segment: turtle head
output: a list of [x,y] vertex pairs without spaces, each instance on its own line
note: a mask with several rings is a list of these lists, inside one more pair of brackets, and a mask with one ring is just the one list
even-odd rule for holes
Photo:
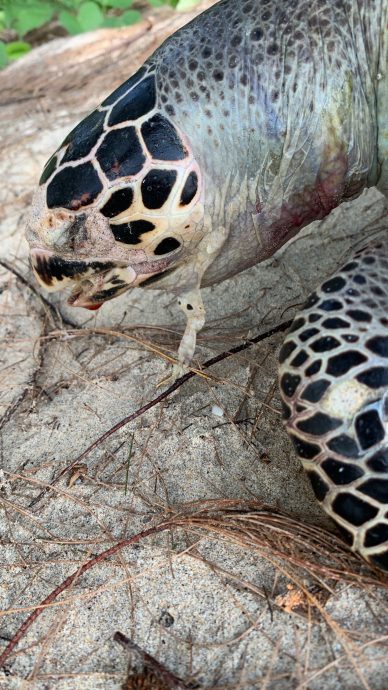
[[157,102],[155,75],[144,68],[121,86],[71,132],[45,166],[34,199],[27,230],[32,268],[39,282],[49,290],[59,290],[70,285],[74,288],[68,303],[93,309],[131,287],[140,285],[152,278],[157,288],[157,277],[185,260],[201,237],[203,210],[200,172],[187,138],[162,111]]

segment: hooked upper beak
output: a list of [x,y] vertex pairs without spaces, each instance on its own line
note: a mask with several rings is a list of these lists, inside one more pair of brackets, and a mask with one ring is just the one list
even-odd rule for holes
[[69,285],[82,280],[91,274],[102,273],[114,267],[112,262],[91,259],[86,261],[77,261],[70,259],[65,259],[47,250],[38,248],[33,248],[30,252],[30,260],[33,271],[39,283],[48,290],[55,291],[60,290]]

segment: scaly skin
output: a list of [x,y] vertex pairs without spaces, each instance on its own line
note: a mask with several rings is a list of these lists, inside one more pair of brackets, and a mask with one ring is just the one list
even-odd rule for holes
[[[133,77],[120,87],[68,136],[45,167],[34,203],[27,232],[33,269],[40,282],[50,290],[74,285],[69,304],[94,309],[136,284],[172,291],[187,316],[187,325],[179,351],[179,361],[187,365],[194,354],[196,334],[206,320],[199,287],[214,284],[266,259],[309,222],[325,217],[336,206],[374,184],[388,194],[388,0],[223,0],[168,39]],[[356,379],[377,367],[374,354],[358,336],[365,359],[358,369],[347,368],[339,389],[352,418],[343,417],[343,433],[356,434],[358,472],[348,468],[349,458],[339,448],[330,470],[335,477],[345,471],[353,474],[345,491],[326,473],[330,432],[340,424],[325,396],[307,404],[302,399],[312,376],[287,356],[282,363],[282,392],[289,413],[288,430],[298,437],[297,450],[314,438],[319,452],[307,459],[300,452],[324,508],[351,536],[353,548],[382,568],[388,569],[388,523],[384,516],[388,495],[374,487],[366,495],[360,484],[375,478],[357,425],[369,424],[374,438],[373,454],[385,448],[386,429],[384,397],[388,387],[388,375],[382,363],[370,387]],[[341,349],[346,360],[359,328],[357,316],[349,315],[348,302],[371,307],[375,335],[387,349],[380,357],[388,357],[384,301],[375,301],[365,290],[336,301],[349,329],[337,342],[327,325],[317,327],[317,339]],[[388,263],[382,257],[379,278],[384,299],[388,273]],[[327,394],[332,402],[338,390],[338,381],[329,379]],[[380,418],[372,423],[369,407],[375,405]],[[303,347],[293,334],[285,346]],[[309,365],[325,350],[309,351]],[[385,256],[385,243],[373,249]],[[360,491],[367,507],[359,511]],[[307,421],[313,416],[313,433]],[[388,464],[379,472],[388,475]]]

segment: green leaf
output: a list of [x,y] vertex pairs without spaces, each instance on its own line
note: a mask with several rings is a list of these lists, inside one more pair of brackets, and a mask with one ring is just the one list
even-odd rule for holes
[[16,18],[15,15],[16,6],[13,11],[15,19],[13,23],[15,30],[22,36],[32,30],[41,26],[50,20],[54,13],[54,8],[46,3],[39,3],[37,2],[26,7],[18,12]]
[[184,11],[188,10],[192,8],[197,4],[199,0],[178,0],[178,1],[176,5],[176,9],[179,11]]
[[16,42],[11,42],[5,45],[6,53],[7,57],[9,61],[13,61],[18,59],[30,51],[32,47],[28,43],[20,41],[14,41]]
[[148,4],[152,6],[153,7],[159,7],[163,6],[167,4],[170,4],[169,0],[148,0]]
[[120,25],[122,26],[131,25],[141,20],[141,14],[139,11],[135,10],[128,10],[121,15],[120,20]]
[[106,2],[106,6],[117,9],[127,9],[133,4],[133,0],[109,0]]
[[101,26],[108,28],[118,28],[122,26],[121,17],[115,16],[109,16],[104,18],[103,25]]
[[83,30],[75,16],[69,12],[65,11],[61,11],[58,17],[59,21],[62,25],[68,32],[69,34],[74,35],[81,33]]
[[4,68],[7,64],[8,62],[8,58],[6,48],[6,46],[4,42],[0,41],[0,69]]
[[95,2],[84,2],[80,7],[77,15],[77,19],[83,31],[87,31],[96,29],[102,26],[104,21],[104,17],[100,8]]

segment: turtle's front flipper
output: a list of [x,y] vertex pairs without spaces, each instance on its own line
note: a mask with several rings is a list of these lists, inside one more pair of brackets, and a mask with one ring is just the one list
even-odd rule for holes
[[197,287],[183,294],[178,299],[178,304],[185,314],[187,319],[185,330],[178,350],[178,357],[180,362],[183,367],[189,365],[194,355],[196,344],[197,333],[203,328],[205,321],[205,310],[202,299],[200,287]]
[[178,351],[178,363],[174,364],[170,374],[164,378],[158,383],[158,387],[166,385],[171,385],[188,371],[195,351],[197,335],[204,325],[205,321],[205,310],[202,299],[200,287],[196,287],[190,291],[183,293],[178,299],[178,304],[185,314],[187,320],[185,330],[180,343]]
[[201,293],[201,285],[204,274],[221,250],[227,237],[227,229],[222,226],[207,233],[198,246],[196,256],[190,265],[190,277],[186,276],[183,284],[192,286],[178,293],[178,304],[186,316],[186,325],[178,351],[179,363],[173,366],[171,375],[161,381],[159,385],[171,383],[184,374],[190,366],[195,351],[197,335],[204,325],[206,314]]

